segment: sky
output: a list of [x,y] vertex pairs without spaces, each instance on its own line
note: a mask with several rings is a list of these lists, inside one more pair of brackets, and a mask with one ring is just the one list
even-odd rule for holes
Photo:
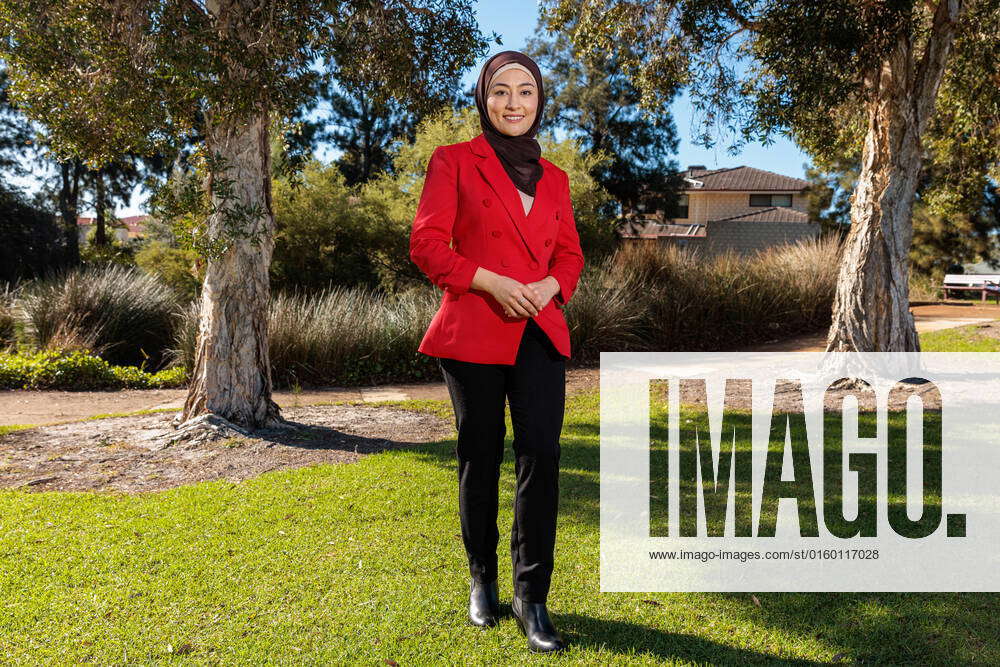
[[[694,145],[691,108],[687,96],[681,95],[674,102],[672,110],[680,141],[676,160],[681,169],[691,165],[703,165],[710,169],[743,165],[751,166],[795,177],[804,177],[804,164],[809,163],[809,158],[787,139],[779,138],[769,146],[751,144],[743,147],[740,153],[734,156],[729,155],[724,145],[709,149]],[[494,53],[505,50],[522,50],[535,31],[538,21],[537,0],[506,0],[502,3],[493,0],[476,2],[477,17],[481,32],[486,35],[496,32],[502,37],[502,45],[492,44],[490,50],[477,65],[464,73],[463,86],[471,87],[476,81],[481,63]],[[145,213],[143,205],[147,195],[136,192],[128,206],[119,206],[116,211],[118,218]],[[36,187],[30,180],[18,182],[32,190]],[[81,215],[93,215],[93,211],[82,211]],[[329,155],[321,153],[322,159],[329,159]]]

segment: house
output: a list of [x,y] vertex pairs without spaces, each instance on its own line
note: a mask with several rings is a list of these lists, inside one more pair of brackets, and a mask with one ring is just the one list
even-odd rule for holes
[[[109,238],[113,235],[118,242],[125,243],[143,236],[145,222],[151,218],[147,215],[118,218],[116,224],[113,218],[106,221],[106,232]],[[79,216],[77,220],[78,235],[80,246],[85,245],[96,223],[95,218]]]
[[685,185],[680,196],[678,217],[664,220],[662,211],[657,211],[658,220],[648,220],[623,232],[621,237],[629,239],[651,239],[701,250],[709,254],[716,254],[731,249],[742,255],[772,246],[819,236],[820,224],[808,218],[806,193],[808,181],[746,166],[710,170],[699,164],[688,167],[681,175]]

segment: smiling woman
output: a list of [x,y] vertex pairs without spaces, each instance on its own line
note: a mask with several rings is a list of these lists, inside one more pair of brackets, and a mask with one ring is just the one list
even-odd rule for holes
[[494,76],[487,101],[487,106],[490,118],[495,126],[503,132],[512,136],[523,134],[532,124],[537,115],[538,98],[534,78],[526,68],[518,63],[509,63],[499,69]]
[[565,363],[570,354],[569,331],[561,309],[572,296],[584,263],[573,214],[567,173],[543,158],[536,136],[544,105],[544,86],[537,65],[521,52],[505,51],[492,56],[482,67],[475,96],[483,133],[469,141],[438,147],[430,159],[411,235],[411,259],[446,293],[417,350],[437,358],[451,396],[456,419],[460,525],[470,571],[469,620],[480,627],[496,626],[500,613],[498,594],[498,485],[505,444],[505,404],[509,399],[517,481],[510,545],[513,574],[512,610],[533,652],[560,651],[566,644],[548,616],[546,605],[553,568],[559,493],[560,440],[565,404]]

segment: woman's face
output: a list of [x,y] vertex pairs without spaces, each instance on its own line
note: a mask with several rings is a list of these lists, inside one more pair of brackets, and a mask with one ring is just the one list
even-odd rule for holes
[[538,92],[531,76],[520,69],[509,69],[500,74],[487,92],[486,107],[491,121],[498,130],[506,135],[515,136],[525,133],[534,123],[538,102]]

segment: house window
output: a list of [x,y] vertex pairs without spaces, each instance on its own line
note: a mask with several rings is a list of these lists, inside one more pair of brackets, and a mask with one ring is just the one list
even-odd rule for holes
[[686,194],[680,194],[678,201],[678,219],[685,219],[689,217],[689,196]]
[[754,207],[791,207],[792,203],[792,194],[750,194],[749,206]]

